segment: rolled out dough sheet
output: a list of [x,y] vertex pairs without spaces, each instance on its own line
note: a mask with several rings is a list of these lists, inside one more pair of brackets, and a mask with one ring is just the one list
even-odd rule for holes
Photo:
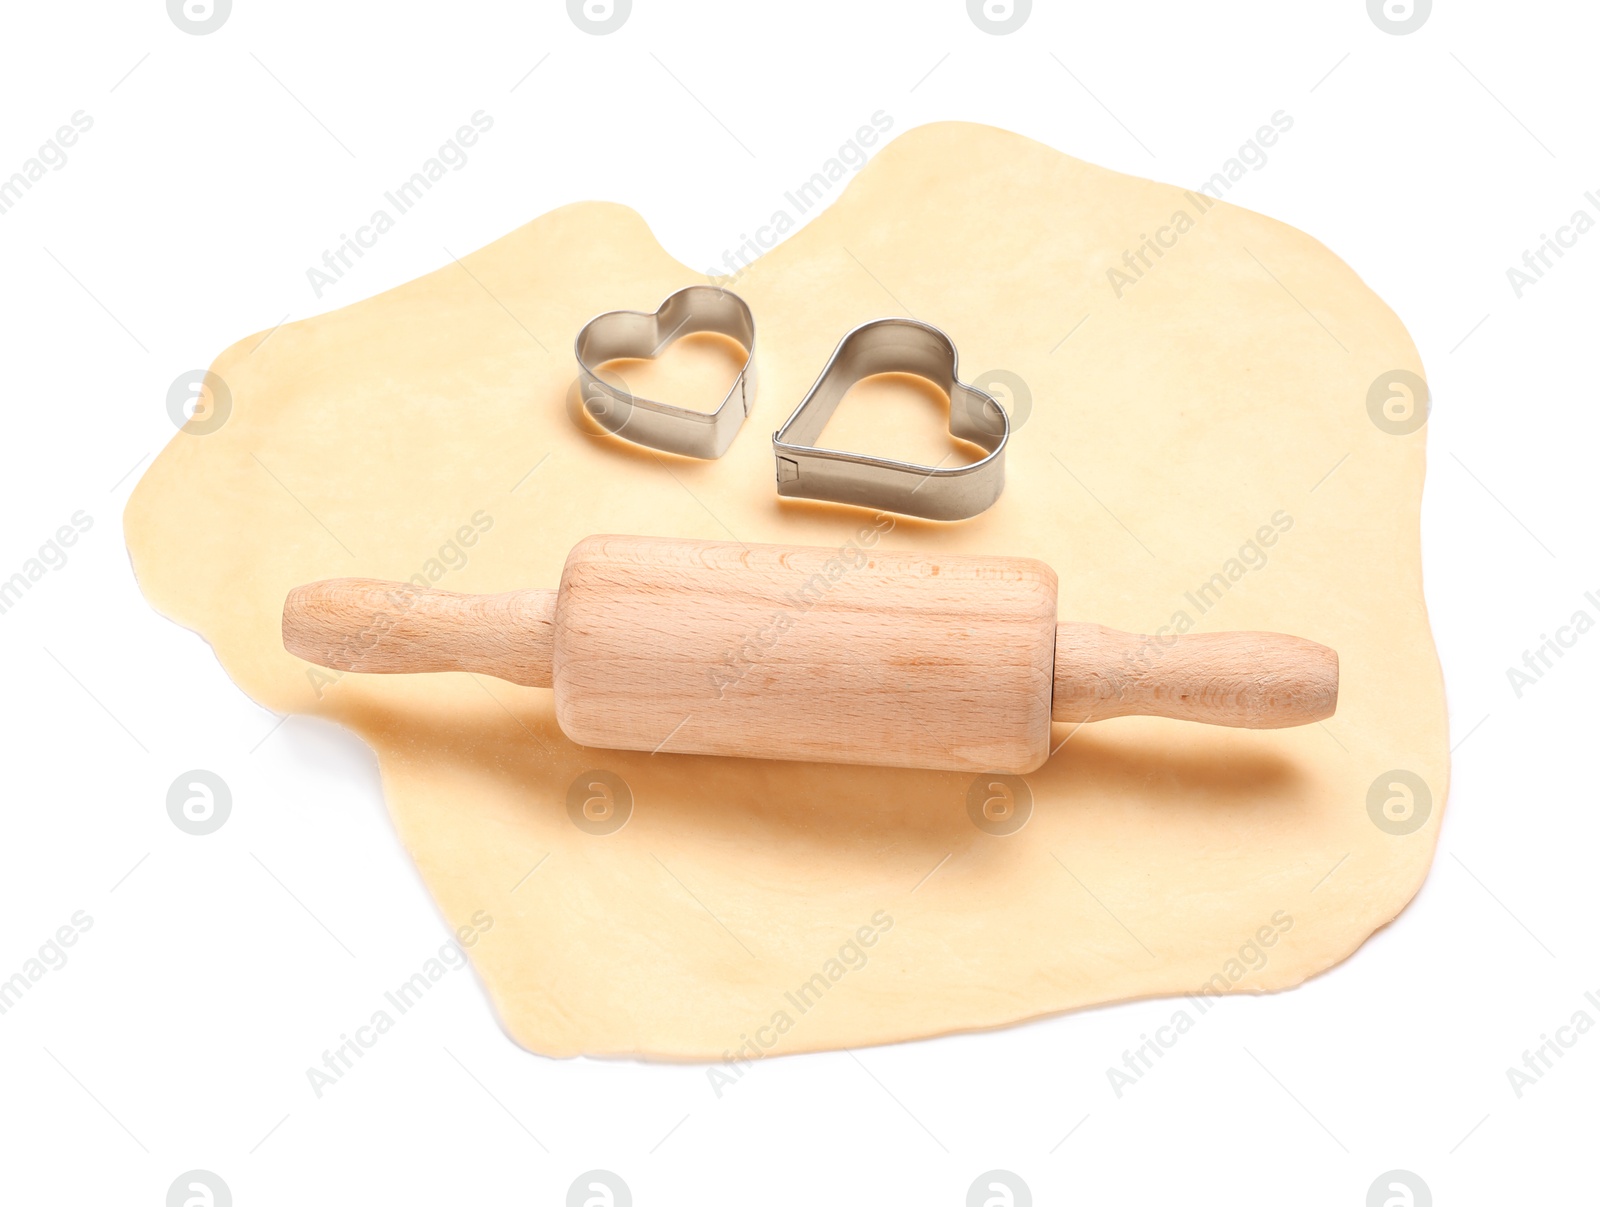
[[[469,952],[508,1034],[531,1051],[717,1060],[879,1043],[991,1027],[1123,998],[1284,989],[1339,962],[1405,906],[1427,874],[1447,791],[1447,714],[1420,581],[1419,521],[1426,429],[1395,435],[1370,418],[1368,392],[1380,374],[1423,369],[1402,324],[1343,262],[1306,234],[1246,210],[1089,165],[1019,136],[974,124],[939,124],[912,130],[884,148],[826,211],[731,282],[756,314],[758,382],[753,413],[723,460],[692,462],[627,445],[574,421],[572,336],[602,309],[653,309],[670,291],[704,279],[666,254],[638,214],[611,203],[577,203],[541,217],[468,257],[382,295],[236,344],[215,361],[233,404],[220,429],[177,435],[142,478],[125,512],[126,536],[141,587],[156,609],[205,636],[233,680],[267,708],[331,717],[373,745],[394,823],[452,928],[486,911],[494,926]],[[474,676],[338,676],[314,671],[281,648],[280,607],[291,586],[336,575],[413,579],[472,593],[556,585],[566,551],[584,535],[613,532],[842,547],[879,522],[869,512],[776,499],[770,438],[850,327],[907,311],[952,335],[968,382],[1003,369],[1016,422],[1003,497],[979,518],[949,526],[894,517],[880,547],[1035,556],[1060,573],[1062,615],[1136,631],[1268,629],[1308,636],[1340,652],[1343,690],[1336,717],[1302,729],[1250,732],[1139,717],[1055,730],[1056,754],[1024,784],[1032,811],[1014,833],[974,824],[968,775],[605,751],[574,746],[555,727],[551,693]],[[934,462],[957,451],[945,431],[942,397],[879,380],[845,400],[827,442]],[[618,366],[634,384],[711,406],[732,369],[713,339],[677,345],[660,364]],[[1164,227],[1171,242],[1119,295],[1107,273]],[[581,816],[632,810],[620,830],[572,820],[569,788]]]

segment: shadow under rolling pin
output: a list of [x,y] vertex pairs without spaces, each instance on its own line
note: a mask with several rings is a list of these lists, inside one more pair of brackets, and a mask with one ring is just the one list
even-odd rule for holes
[[713,542],[637,536],[592,536],[573,547],[557,588],[474,596],[369,579],[333,579],[296,587],[284,602],[283,639],[287,652],[331,669],[371,673],[475,672],[554,691],[557,722],[568,738],[586,747],[1018,774],[1037,769],[1050,754],[1051,721],[1080,722],[1140,714],[1250,729],[1304,725],[1333,715],[1338,698],[1338,658],[1334,650],[1304,638],[1264,631],[1149,637],[1057,618],[1057,577],[1049,566],[1035,559]]

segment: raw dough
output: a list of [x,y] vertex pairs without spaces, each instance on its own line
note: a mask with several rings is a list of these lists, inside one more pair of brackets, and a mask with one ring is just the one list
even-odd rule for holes
[[[486,910],[494,929],[470,954],[511,1037],[532,1051],[710,1059],[862,1045],[997,1025],[1132,996],[1289,987],[1341,960],[1408,903],[1429,868],[1447,787],[1446,713],[1420,578],[1419,521],[1426,430],[1392,435],[1369,417],[1368,389],[1381,373],[1423,370],[1403,326],[1343,262],[1303,232],[1218,202],[1117,296],[1107,272],[1194,199],[1178,188],[1112,173],[992,127],[940,123],[888,144],[828,211],[732,281],[758,319],[756,407],[725,459],[705,463],[658,455],[582,429],[573,419],[573,333],[599,310],[654,307],[675,288],[704,279],[667,255],[635,212],[604,202],[563,207],[450,266],[378,297],[235,344],[213,366],[232,391],[232,416],[214,433],[178,435],[145,474],[126,509],[125,530],[140,584],[155,608],[204,635],[235,682],[270,709],[330,716],[374,745],[394,822],[452,928]],[[462,592],[554,585],[571,544],[596,531],[843,546],[872,514],[775,498],[770,439],[849,327],[909,307],[953,336],[966,381],[1003,369],[1025,381],[1032,402],[1009,446],[1005,494],[981,517],[952,526],[896,518],[882,546],[1032,555],[1060,573],[1062,615],[1148,633],[1184,613],[1196,630],[1272,628],[1335,646],[1343,662],[1338,715],[1306,729],[1252,732],[1138,718],[1056,729],[1057,754],[1028,780],[1032,816],[1007,836],[980,830],[969,814],[969,777],[952,774],[622,753],[576,748],[554,727],[551,693],[465,675],[388,677],[313,673],[281,649],[279,611],[290,586],[331,576],[414,577]],[[828,440],[935,462],[952,444],[927,393],[873,381],[844,402]],[[638,389],[666,378],[709,407],[729,358],[702,341],[653,366],[620,366]],[[567,803],[601,796],[592,769],[620,776],[635,802],[626,826],[605,835],[575,825]],[[1368,797],[1375,780],[1395,813],[1413,791],[1422,828],[1375,824]],[[1389,789],[1393,770],[1418,775],[1425,789]]]

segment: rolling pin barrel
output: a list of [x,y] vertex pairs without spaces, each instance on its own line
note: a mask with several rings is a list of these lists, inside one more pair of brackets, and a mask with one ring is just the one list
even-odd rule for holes
[[1147,637],[1056,619],[1057,576],[1046,564],[1026,558],[943,556],[848,546],[839,550],[602,535],[579,542],[565,563],[560,589],[473,596],[365,579],[330,580],[294,589],[286,600],[283,627],[285,649],[320,666],[373,673],[471,671],[554,690],[557,721],[569,739],[590,747],[1021,774],[1042,765],[1051,750],[1051,720],[1075,722],[1144,714],[1258,729],[1303,724],[1331,715],[1337,700],[1338,656],[1317,643],[1270,632]]
[[604,536],[588,538],[574,548],[565,564],[558,601],[553,673],[558,724],[581,744],[641,750],[985,771],[1038,767],[1048,755],[1057,582],[1052,569],[1035,559],[943,556],[848,547],[842,550]]

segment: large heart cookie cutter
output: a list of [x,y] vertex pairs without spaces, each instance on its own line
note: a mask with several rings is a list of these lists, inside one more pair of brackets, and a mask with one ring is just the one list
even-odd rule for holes
[[[711,460],[724,455],[749,412],[753,395],[752,365],[755,330],[752,313],[741,297],[717,286],[695,285],[670,294],[653,314],[636,311],[610,311],[592,318],[579,332],[573,345],[580,370],[580,390],[585,410],[602,428],[631,441],[665,451]],[[702,331],[730,336],[746,350],[746,359],[724,399],[714,411],[705,412],[678,407],[633,395],[600,375],[599,366],[619,358],[653,359],[675,339]]]
[[[871,321],[846,333],[810,391],[773,438],[778,495],[856,505],[935,520],[957,520],[975,516],[993,504],[1004,488],[1004,449],[1011,431],[1007,413],[991,395],[959,381],[956,346],[941,330],[916,320],[893,318]],[[949,433],[985,449],[988,456],[967,465],[944,468],[816,447],[816,442],[849,387],[870,375],[893,372],[911,373],[931,381],[950,395]]]

